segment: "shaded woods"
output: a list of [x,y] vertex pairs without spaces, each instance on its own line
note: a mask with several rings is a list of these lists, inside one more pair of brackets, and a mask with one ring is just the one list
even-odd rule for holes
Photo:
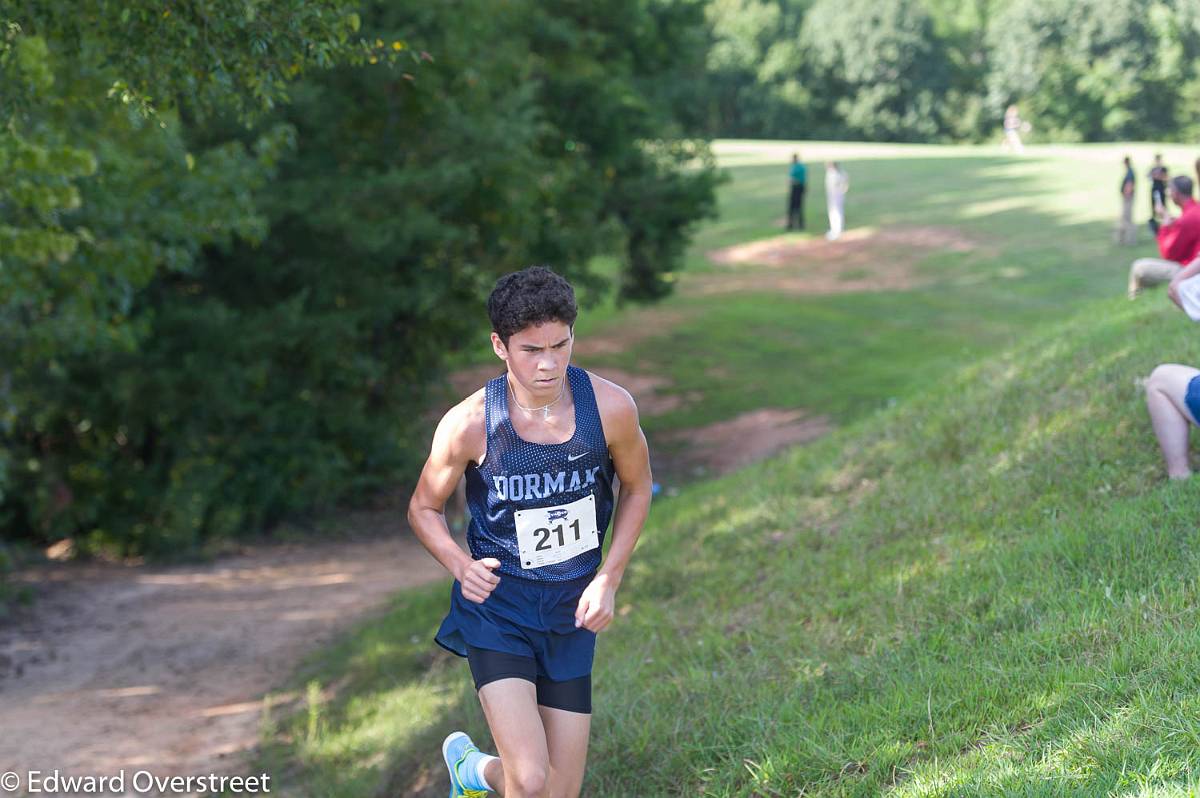
[[[49,1],[0,6],[0,76],[5,124],[0,139],[0,541],[43,545],[70,537],[80,550],[167,556],[354,498],[413,472],[427,391],[448,355],[481,325],[480,302],[498,274],[536,262],[553,263],[595,296],[644,301],[664,294],[694,221],[712,213],[715,177],[705,145],[684,139],[671,77],[703,63],[706,42],[702,6],[630,0],[586,3],[490,2],[358,4],[332,0],[255,4],[218,0],[184,3],[84,1],[65,12]],[[617,256],[617,276],[600,276],[588,267],[597,254]]]

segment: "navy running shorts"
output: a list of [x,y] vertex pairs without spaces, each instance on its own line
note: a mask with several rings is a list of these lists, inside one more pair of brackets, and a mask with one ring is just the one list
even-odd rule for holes
[[435,637],[437,644],[462,657],[468,656],[468,647],[505,653],[533,659],[537,670],[536,676],[559,682],[591,675],[597,634],[589,630],[575,627],[575,612],[582,593],[595,574],[564,582],[535,582],[502,573],[498,585],[481,605],[463,597],[457,580],[452,586],[450,608]]
[[1186,405],[1192,416],[1192,422],[1200,424],[1200,374],[1190,380],[1187,387],[1184,400]]

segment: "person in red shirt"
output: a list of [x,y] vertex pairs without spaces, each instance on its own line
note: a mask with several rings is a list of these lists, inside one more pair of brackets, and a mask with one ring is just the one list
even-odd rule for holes
[[1200,205],[1192,199],[1193,181],[1189,176],[1180,175],[1170,179],[1169,192],[1172,200],[1182,211],[1178,218],[1167,217],[1156,234],[1161,258],[1143,258],[1134,261],[1130,269],[1128,287],[1129,299],[1135,298],[1145,286],[1169,282],[1187,265],[1200,255]]

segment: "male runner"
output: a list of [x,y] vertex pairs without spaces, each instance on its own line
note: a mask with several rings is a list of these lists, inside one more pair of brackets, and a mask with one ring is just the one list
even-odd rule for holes
[[[596,634],[612,621],[616,593],[649,509],[652,487],[647,447],[633,399],[623,388],[569,364],[577,309],[571,284],[547,268],[535,267],[501,277],[488,300],[494,352],[506,363],[506,372],[450,410],[438,425],[429,457],[409,506],[408,521],[426,548],[455,577],[449,611],[436,636],[437,643],[467,659],[499,757],[482,754],[464,733],[454,732],[442,744],[454,798],[496,791],[509,798],[570,798],[579,794],[584,773],[591,716],[591,673]],[[443,513],[444,504],[465,473],[470,517],[467,554],[451,539]],[[613,477],[620,483],[611,547],[602,565],[601,547],[614,508]]]

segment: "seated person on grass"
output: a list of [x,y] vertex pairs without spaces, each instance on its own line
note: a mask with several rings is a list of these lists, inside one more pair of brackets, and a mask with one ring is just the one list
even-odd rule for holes
[[1179,218],[1167,218],[1157,233],[1157,240],[1161,258],[1142,258],[1134,261],[1129,270],[1128,294],[1131,299],[1135,298],[1145,286],[1169,282],[1182,270],[1184,264],[1191,263],[1200,253],[1200,206],[1192,198],[1193,182],[1190,177],[1179,175],[1170,180],[1169,189],[1172,201],[1183,211]]
[[[1188,457],[1189,424],[1197,424],[1200,417],[1200,369],[1185,365],[1169,363],[1157,366],[1145,383],[1147,405],[1154,431],[1167,466],[1169,479],[1184,479],[1191,475]],[[1179,293],[1179,283],[1200,274],[1200,257],[1179,272],[1171,282],[1168,291],[1169,298],[1182,309],[1183,305]]]
[[1188,446],[1189,424],[1197,424],[1197,417],[1200,413],[1200,369],[1180,364],[1161,364],[1154,369],[1145,385],[1147,406],[1155,434],[1167,466],[1169,479],[1185,479],[1191,475],[1188,459]]

